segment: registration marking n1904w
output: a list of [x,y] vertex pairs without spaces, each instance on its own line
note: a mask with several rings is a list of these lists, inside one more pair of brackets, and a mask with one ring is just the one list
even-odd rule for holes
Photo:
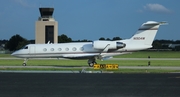
[[135,37],[132,39],[137,40],[145,40],[145,37]]

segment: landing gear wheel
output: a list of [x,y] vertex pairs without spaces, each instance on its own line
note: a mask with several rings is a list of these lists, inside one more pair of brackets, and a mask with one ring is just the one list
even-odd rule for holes
[[98,64],[96,62],[96,59],[94,57],[88,60],[88,64],[91,68],[92,66],[93,68],[94,64]]
[[89,66],[92,67],[94,66],[94,63],[89,63]]
[[26,66],[26,64],[28,60],[28,58],[25,58],[23,63],[22,66]]
[[22,66],[26,66],[26,63],[23,63]]
[[89,66],[91,67],[95,66],[93,65],[98,63],[95,62],[89,63]]

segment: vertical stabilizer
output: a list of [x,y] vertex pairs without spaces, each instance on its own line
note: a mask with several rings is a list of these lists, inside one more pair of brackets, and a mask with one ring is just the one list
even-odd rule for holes
[[149,21],[145,22],[147,23],[143,23],[136,33],[132,36],[130,40],[131,40],[131,43],[139,44],[142,45],[140,44],[144,45],[148,45],[151,46],[154,39],[158,30],[159,26],[163,24],[166,24],[166,22],[161,22]]

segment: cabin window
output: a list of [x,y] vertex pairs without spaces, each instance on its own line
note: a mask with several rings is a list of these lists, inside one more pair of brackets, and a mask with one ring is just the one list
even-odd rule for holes
[[74,51],[78,50],[74,47],[71,49]]
[[52,51],[54,51],[54,48],[49,49]]
[[67,51],[69,51],[69,48],[64,49]]
[[82,47],[79,49],[82,51],[85,49]]
[[46,47],[45,49],[44,47],[43,51],[47,51]]
[[63,49],[59,48],[57,49],[60,51]]

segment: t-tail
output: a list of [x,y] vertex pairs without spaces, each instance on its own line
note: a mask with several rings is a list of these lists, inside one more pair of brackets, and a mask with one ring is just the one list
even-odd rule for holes
[[152,45],[152,43],[155,37],[158,30],[159,26],[163,24],[167,24],[167,22],[161,22],[149,21],[145,22],[147,23],[143,23],[136,33],[130,38],[130,43],[136,44],[139,45],[145,45],[151,47]]

